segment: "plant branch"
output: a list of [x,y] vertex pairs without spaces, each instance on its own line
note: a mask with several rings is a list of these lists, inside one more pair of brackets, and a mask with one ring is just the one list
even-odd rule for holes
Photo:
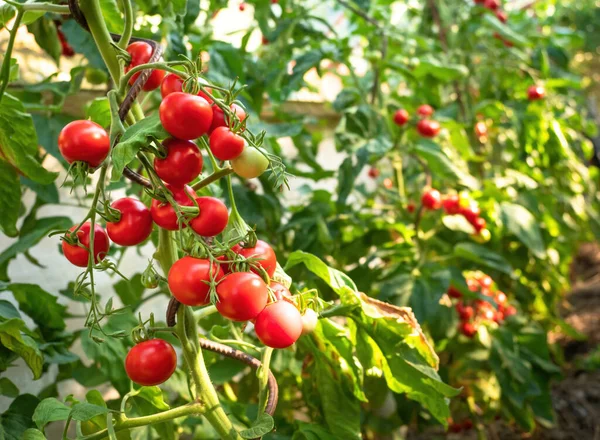
[[233,169],[230,167],[226,167],[214,173],[202,180],[191,186],[196,192],[200,189],[205,187],[221,178],[233,173]]
[[4,57],[1,70],[0,71],[0,75],[2,83],[0,90],[0,103],[8,85],[10,78],[11,57],[17,32],[22,20],[24,13],[23,9],[19,9],[10,32],[10,36]]
[[121,49],[125,49],[128,45],[132,35],[133,27],[133,21],[134,21],[132,5],[130,0],[121,0],[122,5],[124,14],[124,29],[122,34],[119,40],[118,45]]
[[259,385],[259,394],[258,413],[257,418],[264,413],[267,403],[268,396],[269,390],[268,385],[270,362],[273,351],[272,347],[265,347],[261,361],[262,365],[258,370],[257,373]]

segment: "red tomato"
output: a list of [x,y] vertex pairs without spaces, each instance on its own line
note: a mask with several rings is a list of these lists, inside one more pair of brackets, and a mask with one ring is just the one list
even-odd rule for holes
[[262,38],[261,43],[262,41],[262,45],[268,45],[270,43],[269,39],[265,36],[263,34]]
[[[91,226],[91,222],[85,222],[77,232],[77,237],[80,245],[69,245],[66,241],[62,240],[62,251],[68,261],[77,266],[82,267],[87,267],[89,259],[90,238]],[[94,262],[98,263],[106,257],[110,246],[110,241],[104,229],[99,225],[95,223],[94,232]],[[77,224],[70,229],[70,231],[76,230]]]
[[211,125],[213,118],[213,110],[205,98],[181,92],[175,92],[168,95],[161,103],[159,109],[159,114],[161,122],[166,131],[173,136],[179,139],[190,140],[198,138],[207,133]]
[[210,150],[216,158],[223,161],[235,159],[243,152],[245,145],[245,140],[240,136],[233,132],[227,127],[218,127],[213,130],[210,136],[209,143]]
[[385,178],[383,181],[383,186],[388,190],[393,188],[393,180],[390,178]]
[[487,224],[486,220],[484,218],[478,217],[473,221],[472,225],[475,229],[477,233],[481,232],[481,230],[485,229]]
[[459,213],[462,214],[469,223],[473,224],[475,221],[479,216],[481,212],[479,207],[474,203],[470,203],[469,206],[465,207],[461,207]]
[[245,3],[240,3],[239,8],[239,9],[241,12],[245,11],[246,5]]
[[490,289],[489,288],[492,286],[493,282],[492,278],[490,276],[486,275],[485,275],[478,279],[479,284],[484,288]]
[[543,99],[545,96],[545,91],[544,87],[533,85],[529,87],[527,92],[529,101],[533,101]]
[[503,11],[497,10],[495,13],[496,16],[502,23],[506,23],[508,19],[508,18],[507,14]]
[[120,219],[116,222],[108,222],[106,227],[108,235],[113,242],[122,246],[133,246],[141,243],[149,237],[152,231],[153,223],[150,210],[141,201],[127,197],[116,200],[110,206],[121,213]]
[[281,300],[286,297],[288,298],[292,296],[290,290],[280,283],[279,282],[271,281],[270,286],[271,289],[277,301]]
[[463,322],[459,325],[459,329],[461,333],[469,338],[473,338],[473,337],[477,332],[477,328],[475,324],[468,322]]
[[516,308],[513,306],[506,306],[504,310],[504,316],[507,317],[515,315],[517,312]]
[[267,286],[260,276],[249,272],[235,272],[225,276],[223,280],[219,283],[216,289],[218,297],[218,301],[216,305],[217,310],[225,317],[234,321],[246,321],[254,319],[261,313],[267,304],[268,298],[268,291]]
[[485,122],[481,121],[480,121],[475,124],[474,131],[477,137],[480,138],[487,136],[487,126]]
[[380,171],[376,167],[372,167],[368,170],[368,174],[371,178],[375,179],[380,175]]
[[[133,42],[127,47],[127,51],[131,56],[131,61],[129,66],[124,70],[127,72],[132,69],[132,68],[142,64],[148,63],[152,55],[153,51],[152,47],[147,42]],[[160,86],[167,72],[160,70],[153,70],[143,88],[143,90],[148,91],[154,90]],[[131,77],[129,84],[133,85],[135,81],[139,76],[141,72],[138,72]]]
[[429,189],[423,193],[421,201],[423,205],[426,209],[436,210],[442,207],[441,195],[439,191],[435,189]]
[[128,376],[133,382],[143,386],[151,386],[158,385],[169,379],[174,372],[177,366],[177,355],[171,344],[161,339],[152,339],[140,343],[134,346],[128,353],[125,360],[125,369]]
[[425,119],[421,119],[417,124],[417,132],[424,137],[432,138],[436,136],[440,133],[441,128],[440,124],[436,121]]
[[462,422],[462,429],[464,430],[468,430],[472,429],[473,425],[473,422],[469,419],[467,419]]
[[495,300],[497,304],[502,305],[506,303],[507,299],[507,297],[505,293],[501,291],[497,291],[495,296]]
[[470,291],[475,292],[480,290],[481,289],[481,285],[476,280],[472,279],[467,279],[466,282],[468,287]]
[[[274,275],[277,264],[276,254],[275,253],[269,244],[261,240],[257,240],[255,247],[249,248],[244,248],[238,244],[233,247],[232,251],[246,258],[251,258],[256,260],[256,263],[260,265],[267,273],[271,277]],[[251,270],[256,273],[255,269]]]
[[[179,230],[179,225],[176,210],[168,203],[163,203],[155,199],[151,203],[151,213],[153,221],[162,228],[173,231]],[[173,193],[173,197],[178,204],[184,206],[193,206],[193,201],[187,196],[196,197],[194,190],[188,186],[181,188],[173,187],[167,184],[167,188]],[[181,226],[183,229],[186,225],[182,223]]]
[[215,236],[221,233],[227,225],[229,216],[227,207],[222,201],[216,198],[207,196],[195,198],[199,208],[199,214],[190,221],[190,227],[198,234],[202,236],[209,237]]
[[296,306],[286,301],[277,301],[266,306],[262,312],[257,316],[255,324],[255,331],[257,336],[262,343],[270,347],[281,349],[289,347],[296,342],[301,335],[303,327],[302,322],[302,317]]
[[467,321],[471,319],[474,315],[474,311],[473,307],[470,306],[466,306],[459,311],[459,316],[462,321]]
[[483,6],[488,9],[496,11],[500,6],[500,1],[498,0],[485,0]]
[[313,332],[318,324],[318,316],[316,312],[312,309],[306,309],[302,317],[302,336]]
[[97,167],[103,162],[110,152],[110,140],[107,132],[99,125],[94,122],[86,120],[76,120],[66,125],[60,132],[58,140],[58,146],[62,155],[69,164],[77,161],[87,162],[91,167]]
[[443,199],[442,204],[445,212],[450,215],[453,215],[458,213],[460,208],[459,203],[459,196],[457,195],[450,195]]
[[433,115],[434,111],[434,110],[430,105],[424,104],[420,106],[419,106],[417,110],[418,115],[422,117],[427,117]]
[[173,295],[180,303],[191,306],[202,306],[210,303],[210,288],[209,284],[212,278],[216,283],[223,278],[224,274],[218,264],[214,263],[211,268],[210,260],[194,258],[190,256],[185,256],[174,263],[169,271],[168,278],[169,289]]
[[415,209],[415,205],[414,202],[410,201],[407,205],[407,209],[409,213],[414,213]]
[[409,113],[404,109],[398,109],[394,114],[394,115],[393,119],[395,124],[399,126],[403,126],[404,125],[409,121],[410,117]]
[[[230,121],[225,119],[225,115],[222,109],[215,105],[213,107],[213,116],[212,123],[210,128],[210,132],[214,131],[217,127],[228,127]],[[247,116],[245,110],[237,104],[232,103],[230,108],[241,122],[245,120]]]
[[453,286],[450,286],[447,291],[447,294],[452,298],[460,298],[462,297],[462,293],[457,289]]
[[154,161],[154,165],[157,175],[164,181],[175,186],[182,186],[192,181],[201,173],[203,165],[203,158],[200,150],[194,142],[172,138],[169,138],[162,143],[165,148],[168,155],[163,159],[156,157]]
[[[179,76],[170,72],[163,80],[161,84],[161,91],[162,99],[172,93],[179,92],[183,92],[183,88],[184,80]],[[200,90],[197,95],[207,100],[209,104],[213,102],[211,98],[206,94]],[[206,89],[212,92],[210,88]]]

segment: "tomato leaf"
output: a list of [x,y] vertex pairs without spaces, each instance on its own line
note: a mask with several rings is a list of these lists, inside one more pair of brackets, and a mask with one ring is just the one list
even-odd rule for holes
[[17,98],[5,93],[2,99],[0,107],[0,150],[7,160],[29,178],[34,181],[43,184],[48,184],[54,181],[58,174],[50,172],[43,168],[38,159],[38,148],[37,135],[33,123],[31,115],[25,112],[24,106]]
[[242,438],[247,439],[251,439],[261,437],[268,433],[272,431],[274,427],[274,421],[272,417],[266,413],[262,413],[257,419],[250,428],[244,430],[239,433]]
[[125,306],[131,306],[134,311],[137,308],[143,295],[145,288],[141,282],[141,273],[136,274],[128,280],[121,279],[113,286],[115,291]]
[[28,330],[23,320],[17,318],[13,318],[0,322],[0,343],[7,349],[22,357],[33,373],[34,379],[40,378],[42,373],[43,360],[43,356],[39,349],[38,344],[31,337],[26,334]]
[[65,35],[68,42],[76,52],[84,55],[91,66],[107,72],[106,66],[91,34],[85,30],[73,20],[70,19],[63,22],[61,26],[61,30]]
[[461,168],[449,158],[447,154],[443,152],[439,145],[430,140],[424,139],[419,139],[413,149],[414,153],[426,161],[433,175],[440,178],[447,178],[456,180],[463,185],[471,189],[477,189],[479,185],[475,178],[469,174],[466,168]]
[[[0,434],[2,438],[9,440],[15,439],[23,440],[28,438],[24,435],[30,428],[34,428],[32,417],[35,408],[39,402],[38,398],[30,394],[24,394],[17,397],[10,405],[7,411],[0,416]],[[33,440],[39,440],[39,437],[29,437]]]
[[502,221],[506,226],[537,258],[544,259],[546,256],[546,249],[537,220],[526,208],[520,205],[506,202],[502,202],[500,205]]
[[100,5],[102,12],[102,14],[106,22],[106,24],[110,32],[119,33],[122,31],[124,24],[122,15],[117,4],[116,0],[100,0]]
[[485,247],[472,243],[462,242],[464,243],[458,243],[454,248],[454,255],[502,272],[508,275],[512,275],[513,269],[511,265],[502,256],[491,251]]
[[124,169],[136,156],[140,149],[146,146],[155,139],[161,140],[167,138],[169,135],[163,127],[160,121],[158,113],[154,114],[129,127],[125,132],[119,142],[113,149],[111,153],[113,164],[112,177],[112,181],[117,181],[120,179]]
[[[134,413],[140,416],[155,414],[162,411],[168,410],[170,407],[164,400],[163,394],[160,388],[155,386],[149,387],[142,387],[135,391],[129,400],[132,406]],[[175,434],[176,429],[172,420],[158,424],[152,425],[152,429],[156,431],[161,439],[169,440],[171,439],[175,439]]]
[[38,45],[58,64],[62,51],[61,44],[58,38],[57,28],[53,21],[45,16],[44,16],[27,26],[28,30],[33,34]]
[[302,263],[313,273],[318,276],[339,294],[345,289],[349,288],[353,291],[357,291],[355,283],[345,274],[328,266],[316,256],[302,251],[295,251],[290,255],[284,268],[286,271],[292,267]]
[[18,236],[18,231],[16,225],[18,219],[21,206],[21,188],[16,170],[6,161],[0,159],[0,212],[3,212],[0,216],[0,230],[10,237]]
[[106,97],[100,97],[102,98],[97,98],[90,102],[86,109],[86,117],[97,123],[106,129],[110,128],[111,118],[111,113],[109,101]]
[[62,402],[55,398],[46,398],[40,402],[35,409],[32,418],[39,430],[43,430],[45,426],[49,423],[56,421],[66,420],[71,412],[71,408],[66,405]]
[[469,70],[466,66],[459,64],[453,64],[446,62],[442,62],[437,58],[429,57],[424,59],[420,59],[416,67],[412,71],[412,75],[417,78],[421,78],[427,75],[430,75],[443,82],[447,82],[463,78],[469,74]]
[[4,377],[0,379],[0,395],[5,396],[11,398],[16,398],[19,394],[19,390],[16,386],[10,379]]
[[46,438],[42,432],[36,429],[32,428],[25,430],[21,439],[22,440],[46,440]]

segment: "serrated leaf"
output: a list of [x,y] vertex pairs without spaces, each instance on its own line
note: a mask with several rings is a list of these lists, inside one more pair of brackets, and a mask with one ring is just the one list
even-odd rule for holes
[[19,215],[21,204],[21,188],[18,175],[14,167],[4,160],[0,159],[0,212],[3,212],[0,216],[0,230],[9,237],[17,236],[18,232],[16,225]]
[[247,429],[240,432],[240,436],[245,439],[259,438],[272,431],[274,427],[274,421],[272,417],[266,413],[261,414],[248,430]]
[[71,410],[71,415],[74,420],[81,421],[86,421],[90,420],[95,417],[101,415],[105,415],[109,412],[108,408],[90,403],[86,402],[82,402],[74,405]]
[[42,400],[36,408],[32,418],[39,430],[43,430],[45,426],[49,423],[56,421],[66,420],[71,412],[71,408],[66,405],[55,398],[49,398]]
[[158,113],[154,113],[153,115],[144,119],[128,128],[117,145],[113,149],[111,154],[113,163],[112,180],[119,181],[125,167],[134,159],[141,148],[149,145],[152,140],[156,139],[161,140],[167,138],[169,135],[161,124]]
[[43,362],[43,357],[36,342],[29,336],[23,333],[28,331],[24,322],[20,319],[16,318],[12,318],[0,323],[0,342],[4,347],[22,357],[33,373],[34,379],[41,378]]
[[480,245],[472,243],[466,243],[458,243],[454,248],[454,255],[474,262],[479,265],[483,265],[490,268],[495,269],[509,275],[512,275],[513,269],[511,265],[500,255],[495,253]]
[[0,149],[5,158],[26,176],[36,182],[43,184],[48,184],[54,181],[58,174],[45,170],[38,160],[38,148],[37,135],[33,123],[32,117],[26,112],[22,103],[16,98],[9,94],[5,93],[0,104]]
[[500,206],[502,219],[507,228],[538,258],[542,259],[546,257],[546,248],[539,228],[538,221],[526,208],[520,205],[506,202],[502,202]]

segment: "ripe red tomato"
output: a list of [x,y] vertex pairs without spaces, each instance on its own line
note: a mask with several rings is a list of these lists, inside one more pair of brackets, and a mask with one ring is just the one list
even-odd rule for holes
[[506,306],[504,310],[504,317],[507,317],[515,315],[517,312],[516,308],[513,306]]
[[466,280],[467,285],[470,291],[475,292],[480,290],[481,288],[481,286],[479,282],[473,279],[470,279],[470,278]]
[[318,323],[318,316],[316,312],[312,309],[307,308],[302,316],[302,335],[310,334],[314,331]]
[[461,207],[459,213],[462,214],[469,223],[473,224],[475,221],[479,216],[481,212],[479,207],[475,203],[471,203],[466,207]]
[[407,205],[407,209],[409,213],[413,214],[415,210],[415,206],[414,202],[410,201]]
[[487,136],[487,126],[485,122],[481,121],[480,121],[475,124],[474,129],[475,135],[479,138],[481,138]]
[[450,215],[453,215],[458,213],[460,208],[459,203],[459,196],[456,194],[448,196],[447,197],[443,199],[442,204],[445,212]]
[[[210,128],[210,132],[214,131],[217,127],[228,127],[230,121],[226,118],[224,113],[222,109],[215,105],[213,107],[213,116],[212,123]],[[241,122],[245,120],[247,116],[245,110],[240,106],[232,102],[230,108]]]
[[199,208],[199,215],[190,220],[190,227],[198,234],[202,236],[209,237],[215,236],[221,233],[227,225],[229,216],[227,207],[222,201],[216,198],[207,196],[195,198]]
[[263,34],[262,38],[261,43],[262,41],[262,45],[268,45],[270,43],[269,39],[265,36]]
[[427,104],[422,104],[424,105],[419,106],[417,110],[418,115],[422,117],[427,117],[433,115],[434,111],[434,110],[431,106]]
[[494,309],[490,308],[486,308],[482,313],[483,319],[490,321],[493,321],[495,317],[496,313]]
[[498,0],[485,0],[483,6],[488,9],[496,11],[500,6],[500,1]]
[[302,322],[302,317],[296,306],[286,301],[277,301],[266,306],[262,312],[257,316],[255,324],[255,331],[257,336],[262,343],[270,347],[281,349],[289,347],[296,342],[301,335],[303,327]]
[[478,281],[481,286],[481,287],[489,289],[492,285],[493,284],[493,280],[489,275],[485,275],[478,279]]
[[286,297],[288,298],[292,296],[290,290],[280,283],[275,281],[271,281],[270,286],[271,289],[277,301],[281,300]]
[[182,186],[192,181],[201,173],[203,165],[203,158],[200,149],[191,141],[170,138],[162,142],[167,154],[164,159],[156,157],[154,161],[155,170],[158,176],[164,181],[175,186]]
[[461,333],[469,338],[471,338],[477,333],[477,329],[476,325],[470,322],[463,322],[459,324],[459,329]]
[[[151,213],[153,221],[159,226],[165,229],[173,231],[179,230],[179,225],[176,210],[168,203],[163,203],[155,199],[151,203]],[[193,189],[187,185],[183,188],[179,188],[167,185],[167,188],[173,193],[173,197],[178,204],[184,206],[193,206],[193,201],[188,196],[188,195],[195,199],[196,195]],[[182,227],[183,229],[186,225],[182,223]]]
[[376,179],[380,174],[380,170],[375,167],[371,167],[368,171],[368,176],[371,178]]
[[177,366],[177,356],[173,347],[167,342],[161,339],[152,339],[140,343],[134,346],[128,353],[125,360],[125,369],[128,376],[133,382],[143,386],[151,386],[158,385],[169,379],[174,372]]
[[440,133],[441,128],[440,124],[436,121],[425,119],[421,119],[417,124],[417,132],[424,137],[432,138],[436,136]]
[[[257,264],[261,266],[271,278],[274,275],[277,264],[276,254],[269,244],[262,240],[257,240],[255,247],[249,248],[244,248],[238,244],[233,247],[232,251],[246,258],[251,258],[255,260]],[[252,269],[253,272],[257,273],[256,269]]]
[[441,208],[442,204],[441,195],[439,191],[435,189],[429,189],[424,192],[421,200],[423,205],[426,209],[435,210]]
[[545,91],[544,87],[533,85],[529,87],[527,92],[529,101],[533,101],[543,99],[545,95]]
[[462,297],[462,293],[457,289],[453,286],[450,286],[447,291],[448,296],[449,296],[452,298],[460,298]]
[[385,178],[383,181],[383,186],[387,189],[389,190],[393,188],[393,180],[390,178]]
[[500,324],[504,319],[504,313],[501,311],[499,310],[495,312],[493,320],[497,323]]
[[173,295],[180,303],[191,306],[202,306],[210,303],[210,286],[211,276],[215,283],[219,281],[225,276],[219,264],[213,263],[211,267],[210,260],[194,258],[190,256],[185,256],[174,263],[169,271],[168,278],[169,289]]
[[[131,61],[128,67],[126,67],[125,72],[129,72],[132,68],[142,64],[148,63],[152,55],[153,51],[152,47],[148,43],[139,41],[132,43],[127,47],[127,51],[131,56]],[[166,72],[159,70],[153,70],[143,88],[143,90],[148,91],[154,90],[160,86],[162,81],[166,74]],[[131,77],[129,84],[133,85],[135,81],[139,76],[141,72],[138,72]]]
[[110,207],[121,212],[120,219],[116,222],[107,222],[106,228],[108,235],[113,242],[122,246],[133,246],[141,243],[149,237],[152,231],[153,223],[150,210],[141,201],[128,197],[115,200]]
[[[179,76],[170,72],[163,80],[161,84],[161,91],[162,99],[172,93],[179,92],[183,92],[183,88],[184,80]],[[210,105],[213,101],[209,96],[200,90],[197,95],[207,100]],[[208,88],[206,89],[212,93],[212,89]]]
[[233,132],[227,127],[218,127],[210,134],[209,144],[210,150],[216,158],[223,161],[235,159],[242,154],[245,146],[245,140],[240,136]]
[[506,23],[508,19],[508,18],[507,14],[504,11],[498,10],[495,13],[496,17],[503,23]]
[[[90,238],[91,226],[91,222],[85,222],[77,232],[77,237],[80,245],[72,245],[63,240],[62,243],[62,251],[68,261],[77,266],[82,267],[87,267],[89,259]],[[110,246],[110,241],[104,229],[99,225],[95,223],[94,232],[94,262],[98,263],[106,257]],[[70,231],[76,230],[77,224],[70,229]]]
[[66,125],[61,131],[58,138],[58,146],[62,155],[69,164],[77,161],[87,162],[91,167],[97,167],[103,162],[110,152],[110,141],[108,133],[99,125],[94,122],[87,120],[76,120]]
[[485,219],[480,217],[477,217],[472,223],[472,225],[475,229],[477,233],[486,228],[487,223]]
[[181,92],[175,92],[168,95],[161,103],[159,109],[159,116],[162,124],[166,131],[173,136],[179,139],[190,140],[198,138],[207,133],[211,125],[213,116],[213,110],[205,98]]
[[393,119],[395,124],[399,126],[403,126],[404,125],[409,121],[410,117],[409,113],[404,109],[398,109],[394,114],[394,115]]
[[506,303],[507,299],[507,297],[505,293],[501,291],[497,291],[495,297],[496,304],[503,305]]
[[473,425],[473,422],[469,419],[465,419],[462,424],[463,431],[464,430],[468,430],[472,429]]
[[225,317],[234,321],[245,321],[255,319],[263,310],[267,304],[268,298],[268,291],[267,286],[260,276],[249,272],[235,272],[225,276],[223,280],[219,283],[216,289],[218,297],[218,301],[216,305],[217,310]]
[[473,307],[470,306],[466,306],[459,311],[459,316],[462,321],[467,321],[471,319],[474,315],[474,311]]
[[253,147],[244,148],[244,149],[240,155],[231,161],[231,165],[235,173],[239,176],[248,179],[257,177],[263,174],[269,166],[269,159],[257,149]]
[[246,7],[246,4],[244,3],[240,3],[239,8],[239,9],[241,12],[245,11]]

